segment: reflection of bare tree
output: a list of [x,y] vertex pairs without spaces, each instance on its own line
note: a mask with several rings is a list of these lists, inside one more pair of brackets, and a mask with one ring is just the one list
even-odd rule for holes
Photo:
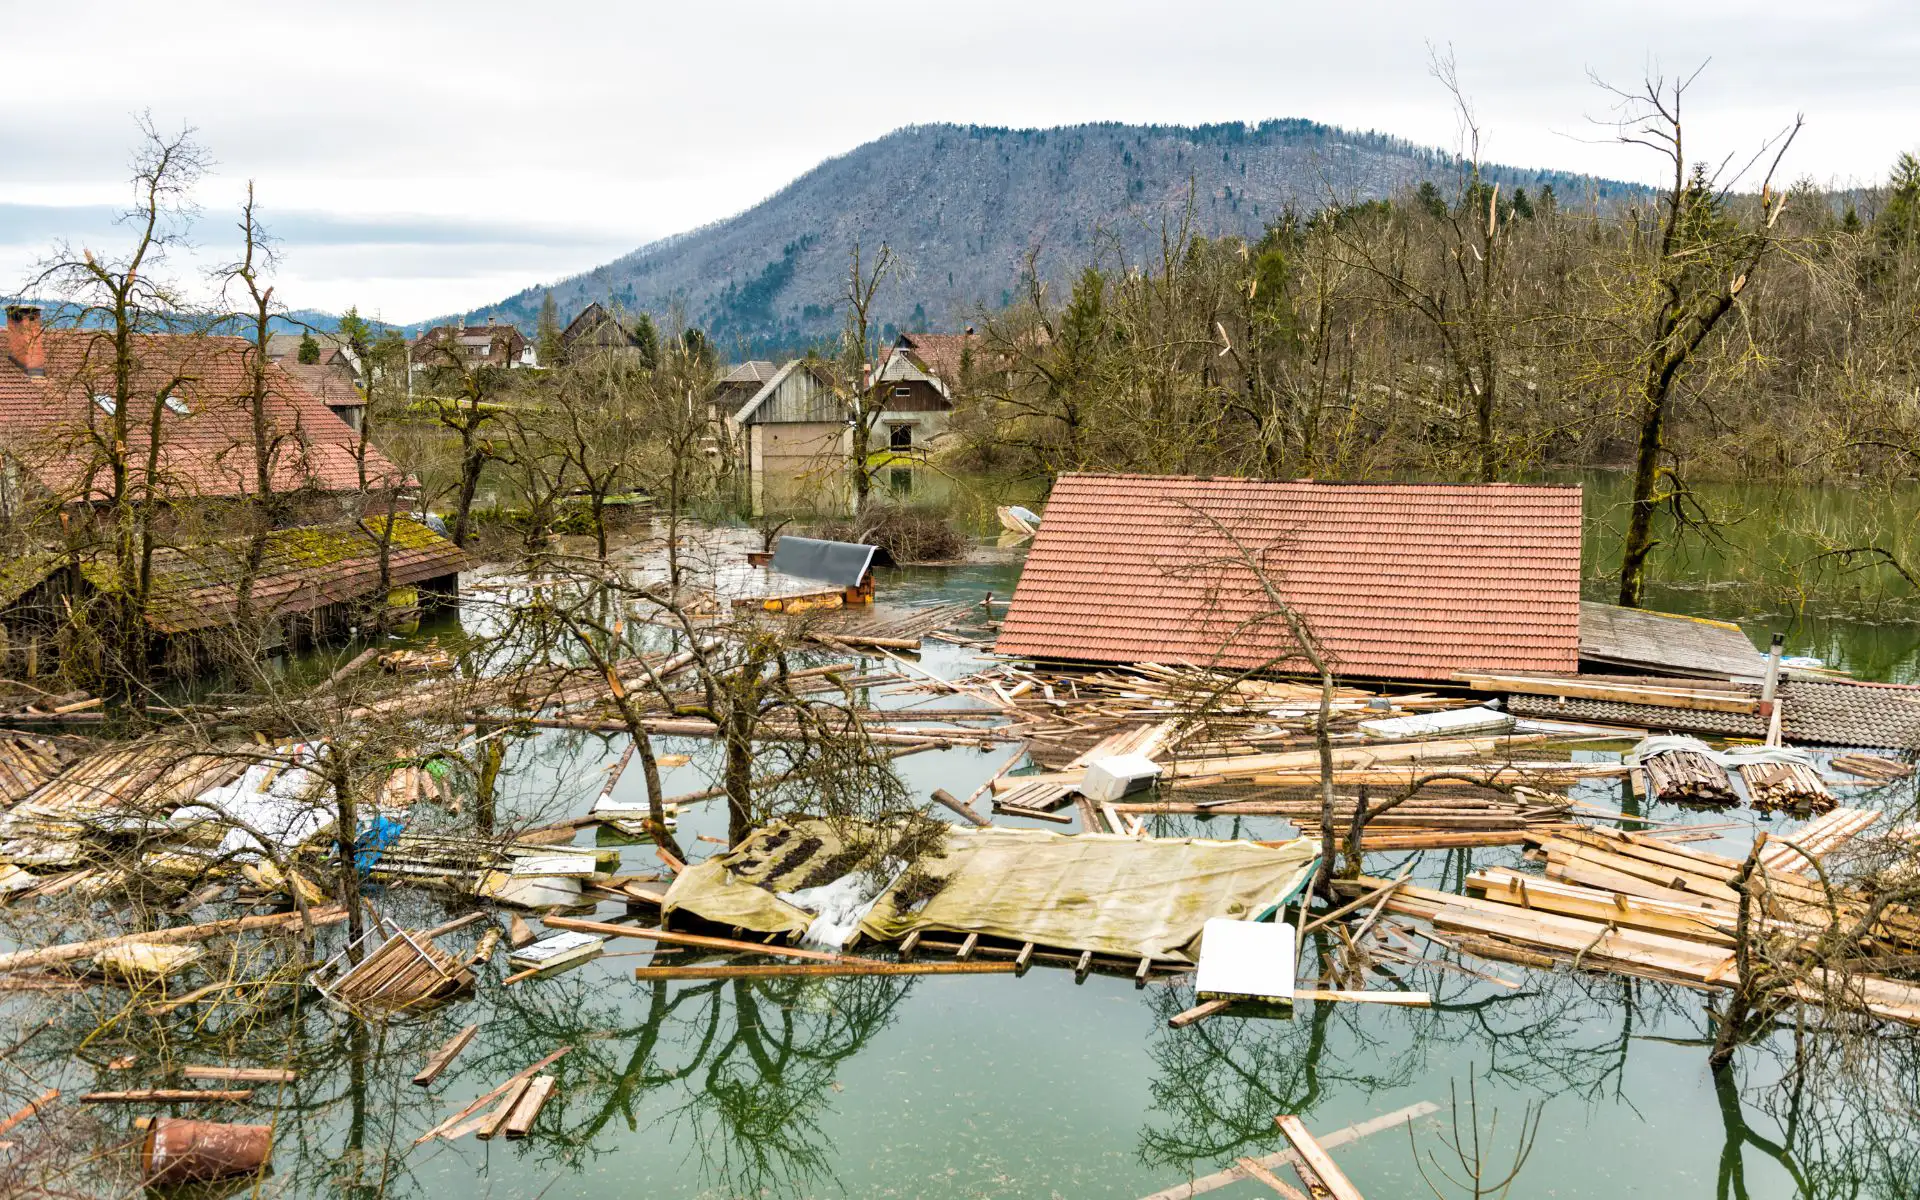
[[[803,1193],[830,1179],[832,1149],[820,1124],[839,1067],[889,1024],[913,981],[883,977],[761,980],[689,984],[652,981],[638,1000],[599,1001],[605,982],[583,971],[545,981],[540,991],[500,991],[497,1018],[485,1026],[492,1038],[474,1069],[501,1076],[563,1042],[576,1048],[554,1068],[564,1082],[556,1100],[522,1151],[574,1166],[588,1149],[612,1150],[595,1139],[616,1118],[631,1128],[668,1118],[687,1124],[704,1176],[725,1194]],[[650,1117],[644,1110],[651,1099],[662,1105]]]

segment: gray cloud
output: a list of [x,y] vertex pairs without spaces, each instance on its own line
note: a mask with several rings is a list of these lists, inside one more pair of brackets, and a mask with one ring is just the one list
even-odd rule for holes
[[[455,10],[420,0],[334,0],[324,21],[297,7],[180,0],[161,7],[108,3],[77,39],[70,11],[53,4],[8,6],[9,90],[62,100],[21,106],[0,131],[0,237],[15,262],[23,245],[102,231],[103,208],[123,198],[134,114],[148,110],[162,129],[193,123],[217,162],[203,240],[231,239],[220,207],[253,179],[288,250],[284,290],[304,305],[335,306],[378,285],[436,312],[489,302],[498,270],[530,262],[519,285],[563,272],[748,207],[815,163],[906,124],[935,121],[1032,126],[1103,120],[1192,123],[1299,116],[1451,146],[1456,122],[1427,68],[1429,46],[1453,44],[1493,155],[1506,162],[1646,180],[1658,169],[1649,156],[1612,144],[1586,119],[1608,107],[1587,73],[1630,85],[1647,69],[1687,70],[1712,58],[1690,102],[1692,137],[1714,155],[1748,149],[1804,111],[1809,124],[1787,165],[1789,175],[1841,182],[1876,180],[1920,136],[1920,7],[1909,0],[1611,0],[1606,4],[1541,5],[1537,0],[1346,0],[1336,5],[1270,0],[999,0],[901,5],[883,0],[710,0],[695,6],[578,0],[557,20],[508,0],[467,0]],[[421,248],[422,254],[322,254],[324,247]],[[361,262],[390,268],[362,281],[332,276]]]

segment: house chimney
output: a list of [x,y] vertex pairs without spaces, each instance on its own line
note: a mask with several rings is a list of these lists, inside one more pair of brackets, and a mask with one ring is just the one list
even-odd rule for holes
[[487,319],[487,328],[492,329],[496,324],[496,317],[490,314]]
[[44,377],[46,373],[46,360],[41,308],[31,306],[8,306],[6,311],[8,336],[8,357],[30,377]]
[[971,337],[976,333],[973,325],[970,324],[965,327],[965,336]]

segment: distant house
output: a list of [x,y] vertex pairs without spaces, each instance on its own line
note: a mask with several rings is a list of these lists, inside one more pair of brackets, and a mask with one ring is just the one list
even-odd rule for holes
[[869,450],[889,449],[904,453],[926,447],[946,431],[954,406],[945,380],[929,372],[912,350],[895,346],[875,373],[874,394],[885,408],[870,437]]
[[624,356],[639,356],[645,349],[644,343],[631,327],[623,323],[598,302],[592,302],[561,331],[561,342],[569,358],[605,354]]
[[1242,553],[1250,554],[1290,608],[1302,618],[1340,676],[1371,680],[1448,681],[1458,672],[1575,672],[1581,652],[1580,572],[1582,495],[1578,487],[1516,485],[1341,484],[1070,473],[1057,480],[997,641],[998,652],[1040,659],[1109,663],[1151,662],[1307,673],[1310,667]]
[[416,371],[452,365],[452,359],[476,366],[491,366],[507,369],[528,365],[529,343],[514,325],[500,323],[490,317],[484,325],[450,325],[433,328],[421,334],[409,347],[409,361]]
[[348,347],[324,335],[316,335],[320,353],[316,363],[299,362],[299,347],[305,335],[276,334],[269,337],[269,359],[309,391],[354,430],[359,431],[364,416],[365,404],[356,357]]
[[753,510],[757,513],[786,506],[820,492],[822,483],[835,471],[844,469],[852,446],[852,432],[845,407],[832,392],[830,380],[819,366],[796,358],[780,368],[728,419],[741,444],[748,470]]
[[[32,494],[53,497],[71,505],[97,505],[110,501],[114,392],[100,330],[45,329],[36,307],[9,307],[6,334],[0,342],[0,452],[10,467],[0,481],[0,505],[11,511]],[[164,398],[159,420],[161,434],[151,477],[147,473],[151,401],[129,416],[124,459],[129,493],[176,507],[187,501],[238,501],[258,494],[250,344],[239,338],[140,334],[134,346],[137,363],[132,395]],[[268,368],[266,434],[272,488],[310,503],[294,509],[293,520],[318,519],[385,506],[374,497],[409,485],[404,473],[378,449],[367,446],[363,489],[358,436],[329,403],[284,366]]]
[[733,367],[722,376],[715,389],[710,405],[710,419],[730,419],[772,379],[779,369],[775,363],[765,360],[751,360]]
[[898,335],[892,350],[907,352],[924,371],[944,384],[943,393],[950,399],[960,391],[974,365],[980,341],[972,326],[968,326],[962,334],[945,334],[925,332],[906,332]]

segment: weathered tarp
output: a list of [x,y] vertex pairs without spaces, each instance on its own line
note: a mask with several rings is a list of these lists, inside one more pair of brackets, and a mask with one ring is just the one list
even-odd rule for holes
[[[880,896],[860,927],[868,937],[890,942],[916,929],[980,935],[1124,957],[1196,962],[1199,936],[1208,917],[1251,917],[1282,899],[1301,882],[1319,851],[1316,840],[1301,838],[1276,848],[1251,843],[1188,839],[1145,840],[1109,835],[1066,835],[1027,829],[955,829],[948,833],[942,851],[923,860]],[[682,871],[665,898],[666,913],[684,910],[709,920],[765,933],[802,932],[811,924],[812,914],[774,895],[829,881],[810,877],[842,851],[842,841],[825,821],[775,823],[754,833],[740,847]],[[905,913],[895,903],[901,898],[911,902]]]

